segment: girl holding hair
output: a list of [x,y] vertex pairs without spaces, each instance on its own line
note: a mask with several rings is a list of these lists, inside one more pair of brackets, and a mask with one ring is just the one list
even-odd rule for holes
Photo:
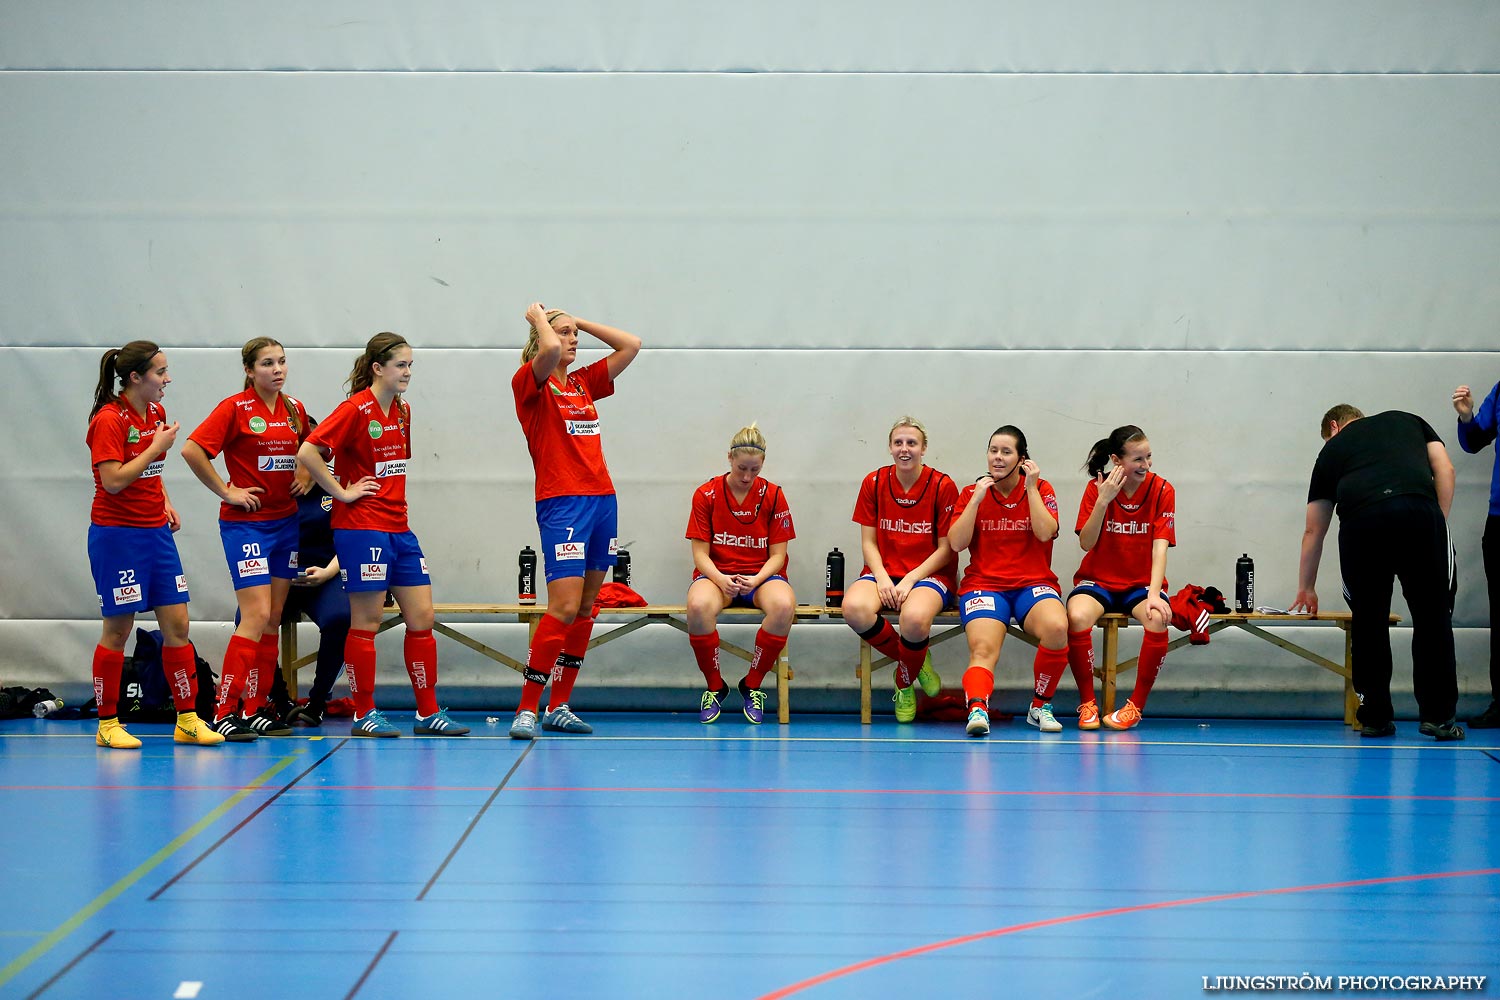
[[[517,417],[523,429],[535,471],[535,500],[547,590],[547,608],[532,638],[520,703],[509,734],[515,740],[535,739],[542,693],[550,678],[553,688],[540,728],[553,731],[588,734],[592,728],[572,712],[568,703],[588,646],[594,620],[590,614],[607,570],[617,562],[617,498],[602,452],[601,427],[595,402],[614,393],[614,383],[640,352],[641,339],[622,330],[577,318],[535,302],[525,311],[530,330],[520,366],[511,379]],[[611,354],[574,372],[580,330],[611,347]]]
[[1150,691],[1165,658],[1171,614],[1165,575],[1168,548],[1175,545],[1175,491],[1169,482],[1151,472],[1152,456],[1149,440],[1139,427],[1125,424],[1093,445],[1085,467],[1091,477],[1082,498],[1075,528],[1085,555],[1074,577],[1074,588],[1068,597],[1068,660],[1080,692],[1079,729],[1097,729],[1101,723],[1093,687],[1094,651],[1091,630],[1105,612],[1130,614],[1145,628],[1133,691],[1124,705],[1101,720],[1109,729],[1126,730],[1138,725]]
[[[957,561],[948,538],[958,493],[952,478],[922,464],[928,444],[925,428],[914,417],[901,416],[887,435],[892,464],[868,474],[862,482],[852,519],[860,525],[864,569],[845,595],[842,606],[843,619],[865,642],[895,662],[895,715],[898,722],[913,722],[916,714],[915,682],[931,697],[938,695],[942,680],[929,664],[928,639],[934,617],[952,601],[957,589]],[[897,630],[882,615],[883,611],[899,612]]]
[[[436,701],[437,658],[430,576],[418,539],[408,526],[405,470],[411,455],[410,408],[401,397],[407,391],[413,366],[412,349],[401,336],[385,331],[372,337],[355,363],[348,381],[349,397],[305,439],[297,454],[300,462],[333,500],[332,520],[335,547],[349,601],[351,625],[344,647],[344,661],[355,708],[352,736],[394,738],[401,733],[374,705],[375,643],[387,590],[394,595],[405,623],[404,660],[418,702],[414,733],[426,736],[465,736],[469,729],[452,721]],[[333,456],[343,482],[334,476],[326,460]]]
[[194,710],[197,691],[195,657],[188,639],[188,588],[172,534],[180,528],[180,520],[169,499],[161,477],[165,456],[180,429],[177,422],[168,423],[161,401],[170,379],[166,357],[152,341],[134,341],[103,353],[87,435],[95,486],[87,548],[102,615],[102,637],[93,655],[92,674],[99,715],[96,745],[113,749],[139,749],[141,742],[122,728],[117,712],[125,646],[138,611],[153,610],[163,635],[162,663],[177,712],[174,742],[209,746],[224,741]]
[[746,719],[757,726],[764,718],[764,699],[760,684],[777,663],[795,617],[796,598],[786,575],[788,566],[787,543],[796,536],[782,488],[760,476],[766,453],[766,440],[754,422],[734,435],[728,453],[729,471],[704,483],[695,492],[685,537],[690,540],[695,570],[686,601],[690,646],[708,686],[700,701],[700,723],[715,722],[729,689],[719,669],[719,636],[716,626],[718,614],[730,606],[757,607],[766,615],[756,637],[749,672],[738,684]]
[[959,607],[969,647],[971,665],[962,679],[969,713],[965,731],[972,737],[989,734],[988,699],[994,688],[994,670],[1011,618],[1040,643],[1034,659],[1034,693],[1026,721],[1043,732],[1060,732],[1062,728],[1053,715],[1050,703],[1067,660],[1067,616],[1051,561],[1053,542],[1058,532],[1057,503],[1053,487],[1041,477],[1037,463],[1030,458],[1025,434],[1015,426],[1003,425],[990,436],[987,454],[988,473],[959,494],[949,538],[954,551],[970,550],[970,557],[960,588]]
[[[307,479],[298,477],[296,453],[310,426],[304,404],[282,392],[288,371],[284,347],[271,337],[257,337],[242,347],[242,363],[246,376],[242,391],[221,401],[185,442],[181,456],[199,480],[221,500],[219,530],[238,604],[239,622],[225,651],[213,728],[229,742],[250,742],[261,736],[286,736],[293,732],[267,704],[277,666],[280,622],[291,582],[299,573],[299,523],[297,498],[308,489]],[[223,452],[229,480],[222,479],[211,461]]]

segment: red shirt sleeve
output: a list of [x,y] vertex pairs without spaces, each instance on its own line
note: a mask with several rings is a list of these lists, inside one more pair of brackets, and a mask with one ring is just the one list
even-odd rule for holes
[[879,472],[878,470],[869,474],[862,480],[851,520],[859,524],[872,527],[877,526],[876,494]]
[[1153,523],[1153,540],[1164,539],[1168,541],[1170,547],[1174,547],[1176,542],[1175,533],[1175,489],[1163,479]]
[[796,537],[791,515],[783,490],[777,486],[777,496],[774,509],[771,513],[768,528],[768,540],[770,544],[787,542]]
[[592,398],[596,402],[614,394],[614,383],[608,373],[607,359],[601,359],[584,368],[580,375]]
[[950,477],[943,473],[938,484],[937,521],[937,529],[940,537],[946,537],[951,528],[953,521],[961,511],[957,508],[958,496],[956,485]]
[[975,496],[977,484],[970,484],[956,497],[952,509],[950,524],[962,515]]
[[119,413],[117,406],[110,404],[100,411],[90,423],[87,440],[90,450],[91,466],[97,466],[104,462],[113,461],[126,463],[124,422]]
[[217,457],[223,450],[234,423],[236,395],[221,401],[190,435],[189,439],[198,444],[210,459]]
[[692,540],[711,541],[710,510],[714,498],[708,494],[713,488],[711,484],[705,484],[694,491],[692,501],[692,506],[686,531],[685,537]]
[[1075,526],[1075,534],[1081,534],[1082,530],[1092,513],[1098,499],[1098,485],[1096,480],[1090,480],[1086,487],[1081,501],[1078,515]]

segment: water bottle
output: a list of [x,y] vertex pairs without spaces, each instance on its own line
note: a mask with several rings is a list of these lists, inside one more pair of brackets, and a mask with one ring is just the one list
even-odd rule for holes
[[525,605],[534,605],[536,601],[536,589],[535,585],[537,561],[535,551],[526,545],[521,551],[519,556],[518,603]]
[[39,719],[45,718],[53,712],[61,709],[64,705],[63,699],[51,699],[38,702],[34,705],[33,710],[34,717]]
[[617,554],[617,560],[612,572],[612,581],[627,586],[631,586],[631,564],[629,551],[625,549],[618,549]]
[[1235,580],[1235,611],[1241,613],[1252,613],[1255,608],[1254,577],[1254,564],[1252,559],[1245,553],[1236,561]]
[[844,591],[845,570],[844,557],[836,546],[827,556],[825,584],[825,601],[827,606],[834,607],[841,607]]

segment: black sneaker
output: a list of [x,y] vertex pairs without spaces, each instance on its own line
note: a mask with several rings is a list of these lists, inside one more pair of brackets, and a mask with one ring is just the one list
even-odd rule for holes
[[1463,741],[1466,737],[1465,730],[1453,719],[1443,722],[1422,722],[1418,728],[1421,734],[1432,738],[1436,741]]
[[1493,700],[1484,712],[1477,716],[1468,720],[1468,727],[1478,729],[1487,729],[1500,728],[1500,700]]
[[292,728],[281,720],[268,705],[263,705],[252,715],[244,717],[243,722],[254,732],[260,736],[275,737],[290,736],[293,732]]
[[223,737],[226,742],[244,743],[253,742],[258,739],[258,735],[237,713],[231,713],[213,724],[213,730]]
[[1364,725],[1360,730],[1360,736],[1366,738],[1382,738],[1396,735],[1396,727],[1394,722],[1389,722],[1383,725]]
[[284,718],[286,724],[293,727],[320,727],[325,714],[321,708],[315,708],[311,703],[293,706],[287,713]]

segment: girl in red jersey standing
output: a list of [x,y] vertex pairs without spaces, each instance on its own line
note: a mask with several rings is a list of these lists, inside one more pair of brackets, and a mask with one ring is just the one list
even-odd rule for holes
[[[547,589],[547,608],[532,638],[520,703],[509,734],[515,740],[535,739],[541,695],[550,678],[553,685],[548,708],[541,720],[543,730],[588,734],[592,728],[572,712],[568,704],[595,623],[590,613],[607,570],[617,562],[617,506],[614,488],[603,456],[600,423],[595,402],[614,394],[614,382],[638,355],[642,341],[632,334],[532,302],[525,315],[531,327],[520,365],[511,381],[517,417],[524,431],[535,471],[535,501]],[[612,348],[608,356],[574,372],[580,329]]]
[[[214,728],[230,742],[249,742],[261,735],[284,736],[292,732],[266,704],[277,666],[281,615],[292,580],[298,575],[299,523],[297,497],[306,491],[306,482],[298,482],[296,452],[310,424],[303,403],[282,393],[288,367],[283,346],[271,337],[258,337],[246,343],[241,351],[246,380],[242,391],[223,400],[192,433],[182,449],[182,457],[200,481],[220,498],[220,535],[239,607],[239,623],[226,649],[219,687]],[[229,476],[226,482],[211,461],[222,451]]]
[[1105,612],[1131,614],[1145,629],[1133,692],[1123,706],[1103,718],[1103,725],[1116,730],[1130,729],[1139,722],[1150,691],[1165,658],[1171,614],[1165,576],[1168,548],[1175,545],[1175,492],[1170,483],[1151,472],[1152,454],[1145,432],[1133,425],[1124,425],[1093,445],[1085,468],[1093,478],[1085,488],[1075,528],[1084,555],[1068,599],[1068,659],[1080,692],[1079,729],[1098,729],[1100,719],[1093,688],[1094,651],[1091,630]]
[[[934,617],[952,602],[957,590],[957,562],[948,537],[958,492],[952,478],[922,464],[928,442],[925,429],[914,417],[902,416],[891,429],[887,442],[893,463],[869,474],[862,482],[852,519],[861,526],[861,546],[865,564],[860,578],[849,587],[842,604],[843,619],[863,640],[894,661],[895,715],[898,722],[913,722],[916,712],[915,681],[930,698],[938,694],[942,681],[929,662],[928,639]],[[899,612],[899,632],[882,616],[881,611]]]
[[708,684],[700,702],[700,723],[715,722],[729,689],[719,670],[719,637],[716,627],[717,615],[730,605],[757,607],[766,614],[756,636],[749,672],[738,684],[744,715],[753,725],[763,722],[764,694],[758,689],[767,672],[775,668],[795,617],[796,598],[786,575],[788,567],[787,544],[796,535],[782,488],[760,477],[766,450],[765,438],[754,423],[736,433],[728,451],[729,473],[711,479],[695,490],[686,536],[691,542],[695,572],[686,599],[689,639],[698,666]]
[[174,742],[201,745],[218,745],[224,739],[194,713],[197,690],[195,657],[188,639],[188,588],[172,534],[181,526],[161,479],[165,454],[173,444],[180,425],[168,422],[161,400],[170,381],[166,357],[153,342],[135,341],[103,353],[86,440],[90,450],[95,489],[87,547],[103,619],[101,640],[93,655],[92,674],[99,715],[96,745],[114,749],[137,749],[142,744],[121,726],[117,713],[124,649],[138,611],[153,610],[163,635],[162,665],[178,713]]
[[[349,377],[350,396],[306,438],[297,454],[299,460],[335,501],[331,517],[336,551],[350,605],[351,625],[345,644],[346,671],[356,709],[351,734],[358,737],[397,737],[401,733],[374,705],[373,693],[376,668],[375,635],[381,621],[386,590],[394,595],[405,623],[404,660],[417,700],[414,734],[428,736],[464,736],[470,731],[449,718],[436,699],[437,658],[430,576],[417,536],[408,529],[405,470],[412,453],[410,409],[401,397],[409,386],[413,364],[411,348],[401,336],[386,331],[371,338]],[[326,461],[332,455],[343,484],[332,473]]]
[[991,434],[987,454],[988,474],[959,494],[949,538],[955,552],[969,549],[971,555],[960,586],[959,607],[970,651],[971,665],[962,679],[969,713],[965,731],[972,737],[989,734],[988,699],[993,690],[995,665],[1011,619],[1041,643],[1034,658],[1034,694],[1026,721],[1043,732],[1061,732],[1050,703],[1067,660],[1067,618],[1056,575],[1051,568],[1051,552],[1058,529],[1056,494],[1030,457],[1024,432],[1007,424]]

